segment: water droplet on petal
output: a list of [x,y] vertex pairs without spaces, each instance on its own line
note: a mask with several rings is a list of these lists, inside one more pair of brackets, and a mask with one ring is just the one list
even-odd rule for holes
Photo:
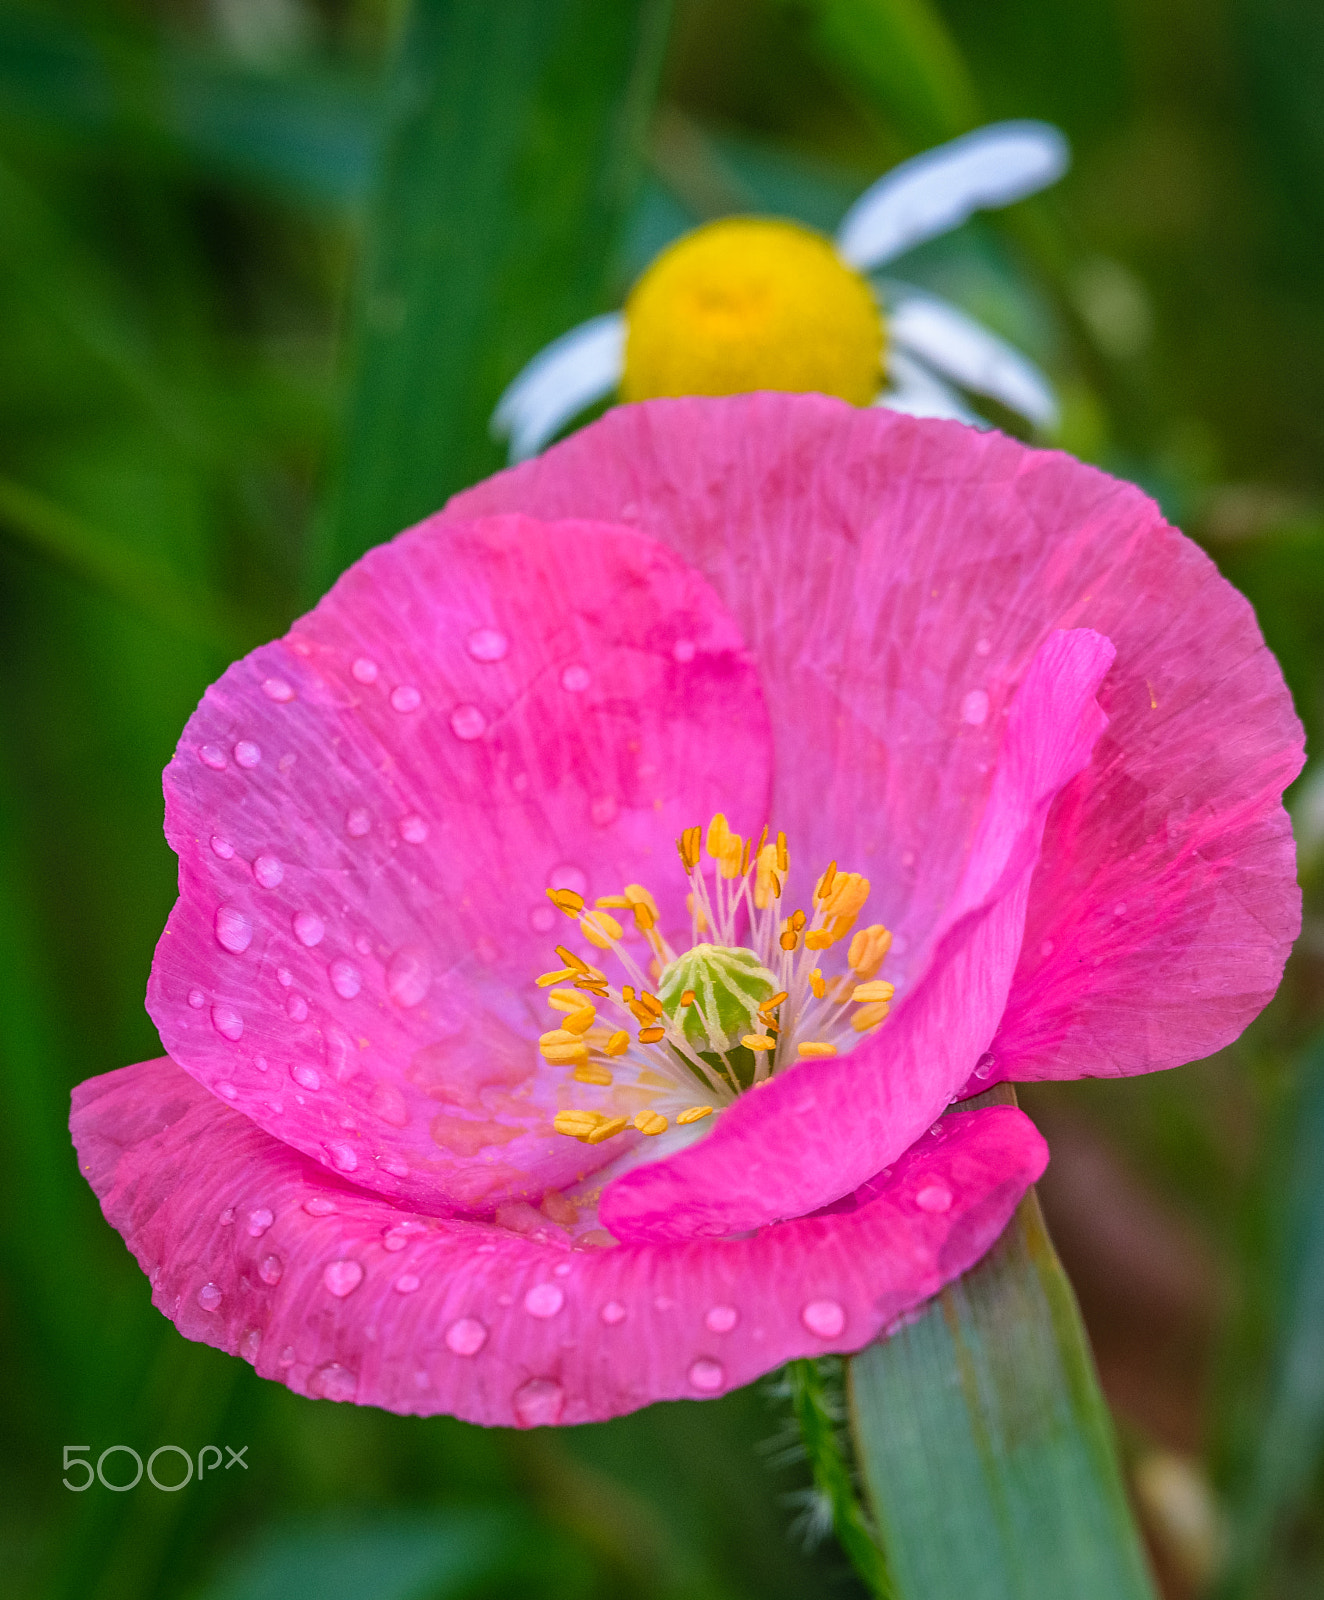
[[408,1242],[409,1234],[401,1228],[390,1228],[383,1237],[383,1248],[393,1253],[404,1249]]
[[360,684],[367,685],[374,683],[378,677],[379,669],[376,663],[369,658],[361,657],[355,660],[351,667],[351,673],[354,679]]
[[359,994],[362,986],[362,979],[359,970],[347,960],[341,958],[329,963],[328,976],[334,991],[343,999],[352,1000]]
[[398,826],[401,838],[407,843],[418,845],[426,841],[429,831],[428,826],[424,819],[417,814],[412,814],[402,818]]
[[699,1358],[692,1363],[687,1374],[691,1386],[704,1393],[713,1393],[721,1388],[725,1379],[724,1369],[720,1363],[709,1358]]
[[281,967],[277,969],[277,978],[278,982],[282,987],[289,988],[293,981],[293,973],[287,968]]
[[335,1214],[337,1210],[335,1203],[327,1197],[321,1196],[314,1196],[303,1202],[303,1209],[307,1214],[315,1216],[323,1216]]
[[219,771],[225,770],[227,763],[226,757],[220,747],[214,744],[204,744],[198,751],[199,760],[205,765],[214,770]]
[[473,659],[486,663],[500,662],[508,654],[509,644],[507,636],[498,630],[491,628],[477,628],[469,634],[466,643],[467,651]]
[[367,835],[371,828],[371,820],[369,812],[364,808],[358,807],[350,810],[346,815],[345,826],[347,834],[353,838],[361,838]]
[[915,1203],[921,1210],[933,1214],[941,1214],[947,1212],[952,1204],[952,1193],[944,1184],[934,1182],[927,1185],[916,1193]]
[[466,1317],[458,1320],[450,1325],[444,1336],[445,1343],[454,1354],[465,1357],[472,1356],[479,1352],[487,1341],[488,1331],[483,1323],[474,1318]]
[[391,956],[386,969],[386,984],[388,995],[397,1005],[407,1009],[420,1004],[427,996],[431,981],[431,967],[427,952],[416,946],[404,946]]
[[218,1220],[221,1226],[228,1226],[233,1224],[235,1215],[234,1207],[227,1207],[222,1212]]
[[246,914],[237,907],[224,905],[216,911],[214,922],[215,935],[218,942],[230,952],[238,954],[244,952],[251,943],[253,935],[252,923]]
[[973,726],[982,725],[987,718],[989,707],[989,695],[982,689],[975,689],[968,692],[963,699],[961,709],[961,719],[967,724]]
[[404,1294],[415,1292],[420,1286],[421,1279],[413,1274],[404,1274],[396,1280],[393,1286],[396,1292]]
[[696,652],[696,645],[693,640],[686,638],[677,640],[673,646],[673,659],[680,664],[687,664],[694,659]]
[[284,877],[284,866],[276,856],[269,854],[261,854],[253,862],[253,873],[256,880],[262,888],[273,889],[280,885]]
[[565,1299],[564,1291],[557,1285],[549,1283],[541,1283],[530,1289],[523,1300],[524,1308],[529,1315],[541,1319],[546,1319],[556,1315],[563,1307]]
[[220,1306],[223,1297],[222,1292],[216,1284],[209,1282],[199,1289],[196,1297],[198,1305],[205,1311],[213,1312]]
[[292,995],[288,998],[286,1007],[288,1015],[296,1022],[301,1022],[307,1019],[309,1008],[305,999],[298,995]]
[[219,1004],[212,1007],[211,1016],[213,1025],[217,1032],[233,1043],[241,1038],[244,1030],[243,1020],[239,1013],[229,1006]]
[[247,1360],[254,1361],[259,1351],[262,1340],[262,1332],[255,1328],[250,1328],[245,1332],[241,1341],[241,1353]]
[[564,1407],[565,1397],[561,1384],[552,1378],[533,1378],[516,1390],[512,1400],[514,1414],[518,1425],[524,1427],[551,1426],[559,1422]]
[[280,678],[270,677],[263,681],[262,686],[263,692],[272,700],[278,703],[288,703],[295,699],[295,692],[288,682]]
[[268,1230],[274,1221],[274,1213],[268,1208],[259,1208],[250,1212],[247,1219],[247,1231],[252,1238],[259,1238]]
[[600,1320],[608,1326],[616,1326],[624,1320],[627,1314],[625,1306],[618,1301],[612,1300],[603,1305],[599,1313]]
[[310,949],[320,943],[325,934],[325,923],[320,916],[309,910],[295,912],[292,922],[293,932],[300,943]]
[[290,1075],[294,1081],[302,1087],[314,1092],[320,1089],[321,1081],[319,1073],[309,1065],[303,1064],[298,1064],[290,1067]]
[[735,1327],[739,1316],[737,1308],[727,1305],[718,1305],[711,1308],[705,1316],[705,1326],[714,1333],[727,1333]]
[[188,995],[187,1000],[189,1006],[194,1009],[200,1009],[206,1004],[206,998],[204,992],[200,989],[195,987],[191,989]]
[[287,1367],[293,1364],[296,1358],[296,1353],[292,1346],[287,1345],[281,1349],[278,1359],[280,1366]]
[[355,1290],[363,1280],[364,1272],[360,1262],[347,1259],[341,1259],[328,1264],[323,1273],[323,1282],[328,1291],[338,1298],[344,1298]]
[[487,718],[480,708],[471,704],[461,704],[454,709],[450,718],[450,726],[455,736],[462,741],[469,742],[480,738],[487,728]]
[[351,1146],[341,1143],[337,1143],[326,1146],[333,1165],[340,1171],[349,1172],[355,1171],[359,1165],[357,1154]]
[[992,1053],[984,1052],[979,1058],[974,1069],[974,1077],[982,1081],[987,1079],[991,1074],[996,1064],[996,1059]]
[[340,1363],[332,1362],[315,1369],[309,1386],[313,1393],[332,1401],[353,1402],[357,1392],[357,1377]]
[[561,674],[561,685],[567,691],[573,693],[582,692],[588,688],[591,682],[591,674],[588,668],[582,664],[577,663],[566,667]]
[[235,761],[242,768],[251,770],[260,763],[262,753],[260,748],[255,742],[248,740],[242,740],[235,744],[233,751]]
[[990,654],[992,647],[991,641],[986,638],[980,638],[975,645],[975,653],[984,658]]
[[843,1331],[846,1321],[844,1308],[836,1300],[824,1299],[809,1302],[802,1308],[801,1319],[808,1331],[821,1338],[830,1339],[838,1337]]
[[227,839],[219,835],[213,835],[210,841],[210,846],[214,854],[222,860],[228,860],[234,857],[235,851],[233,844]]
[[393,709],[399,713],[405,714],[410,713],[418,709],[422,702],[421,692],[415,686],[405,684],[396,686],[391,692],[389,699]]
[[214,1086],[215,1091],[220,1097],[232,1101],[237,1098],[238,1091],[235,1085],[227,1080],[218,1082]]

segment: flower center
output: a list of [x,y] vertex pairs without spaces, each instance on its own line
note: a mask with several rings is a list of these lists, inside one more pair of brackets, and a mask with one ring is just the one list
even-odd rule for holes
[[[835,1056],[883,1024],[894,987],[876,977],[892,941],[881,923],[853,931],[869,895],[869,880],[831,864],[817,881],[809,910],[783,911],[782,894],[790,863],[784,834],[745,840],[718,813],[705,830],[690,827],[676,843],[690,887],[691,946],[677,955],[659,929],[657,904],[647,889],[636,883],[587,907],[583,897],[567,888],[546,891],[553,904],[576,923],[593,948],[612,953],[624,971],[620,983],[563,945],[555,948],[561,965],[536,979],[560,1019],[538,1042],[545,1061],[568,1068],[574,1084],[594,1085],[604,1106],[561,1110],[554,1118],[555,1131],[595,1145],[632,1126],[650,1137],[706,1118],[796,1060]],[[824,973],[828,952],[848,938],[843,972]]]
[[759,390],[827,393],[861,406],[873,402],[881,388],[884,334],[880,308],[866,279],[843,262],[828,239],[806,228],[783,221],[736,217],[701,226],[663,251],[637,282],[626,304],[627,337],[621,393],[626,401],[681,395],[724,395]]

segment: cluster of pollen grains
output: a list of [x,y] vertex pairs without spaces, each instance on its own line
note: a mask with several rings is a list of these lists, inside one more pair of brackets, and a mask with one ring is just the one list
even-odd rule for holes
[[[561,966],[538,977],[559,1022],[540,1037],[539,1048],[548,1064],[566,1068],[574,1082],[609,1089],[613,1112],[567,1108],[554,1117],[555,1131],[594,1145],[632,1128],[651,1137],[708,1118],[785,1066],[800,1060],[836,1056],[883,1024],[895,991],[877,975],[892,942],[882,924],[855,928],[871,889],[867,879],[830,863],[815,885],[810,909],[787,910],[781,902],[790,862],[785,836],[742,839],[719,812],[705,831],[697,826],[684,831],[677,846],[690,887],[691,946],[678,955],[660,931],[656,900],[638,883],[589,907],[573,889],[548,889],[548,896],[596,949],[611,953],[625,971],[620,983],[564,946],[555,947]],[[649,949],[643,966],[627,946],[619,915],[631,921]],[[845,971],[824,972],[829,950],[845,944]]]

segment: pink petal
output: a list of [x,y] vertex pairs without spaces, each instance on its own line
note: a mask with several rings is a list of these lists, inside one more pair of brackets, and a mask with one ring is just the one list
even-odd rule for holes
[[93,1079],[76,1090],[73,1129],[84,1171],[151,1282],[154,1303],[188,1336],[239,1355],[298,1392],[420,1414],[445,1412],[488,1425],[576,1423],[619,1415],[656,1400],[726,1393],[794,1357],[858,1349],[980,1259],[1047,1160],[1044,1143],[1023,1114],[1005,1107],[953,1117],[833,1213],[782,1224],[740,1240],[569,1250],[550,1222],[542,1241],[492,1225],[413,1215],[336,1179],[223,1105],[165,1059]]
[[600,1206],[603,1222],[618,1238],[666,1240],[737,1232],[806,1213],[851,1191],[901,1154],[956,1096],[997,1030],[1020,949],[1027,898],[1048,810],[1062,788],[1084,769],[1106,722],[1094,696],[1114,657],[1110,642],[1084,629],[1054,634],[1041,646],[1010,706],[992,789],[963,876],[937,928],[937,947],[924,976],[880,1032],[846,1057],[803,1062],[727,1108],[706,1139],[667,1159],[628,1171],[605,1189]]
[[704,580],[663,547],[627,528],[503,517],[480,524],[434,522],[368,554],[290,634],[236,664],[206,694],[166,772],[167,834],[180,859],[180,895],[154,962],[148,1006],[175,1061],[272,1134],[359,1183],[436,1212],[483,1211],[575,1182],[610,1154],[552,1133],[551,1118],[564,1103],[593,1104],[600,1091],[569,1090],[567,1068],[545,1069],[535,1043],[551,1018],[534,976],[558,964],[556,941],[589,950],[545,897],[549,884],[601,896],[641,880],[655,889],[666,926],[687,921],[672,841],[684,827],[729,801],[745,830],[762,824],[769,786],[768,732],[759,687],[738,632]]
[[608,517],[642,527],[701,568],[733,611],[757,661],[778,744],[774,815],[802,854],[796,899],[829,857],[870,873],[875,890],[868,913],[897,932],[892,971],[906,973],[954,892],[987,792],[1007,699],[1035,650],[1053,629],[1089,626],[1114,641],[1118,660],[1102,695],[1112,725],[1095,761],[1062,798],[1049,822],[1029,909],[1025,945],[989,1077],[1112,1075],[1164,1068],[1211,1052],[1234,1038],[1274,991],[1301,914],[1292,843],[1280,793],[1302,765],[1302,729],[1249,606],[1141,492],[1058,453],[1030,450],[1005,437],[807,396],[763,394],[722,400],[661,401],[617,409],[539,458],[457,496],[447,514],[470,516],[501,510]]

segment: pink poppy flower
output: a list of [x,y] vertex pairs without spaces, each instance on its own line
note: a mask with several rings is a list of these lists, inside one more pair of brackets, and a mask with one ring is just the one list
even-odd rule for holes
[[1015,1108],[942,1113],[998,1079],[1136,1074],[1205,1055],[1232,1040],[1274,991],[1300,918],[1292,842],[1280,795],[1301,764],[1301,728],[1248,605],[1138,491],[1068,459],[989,434],[797,394],[626,406],[362,559],[288,635],[235,664],[206,694],[165,774],[167,835],[180,858],[180,896],[158,950],[147,999],[169,1057],[94,1079],[76,1091],[73,1130],[84,1171],[181,1332],[239,1355],[302,1393],[503,1425],[589,1421],[661,1399],[722,1393],[793,1357],[860,1348],[981,1257],[1047,1159],[1041,1138]]

